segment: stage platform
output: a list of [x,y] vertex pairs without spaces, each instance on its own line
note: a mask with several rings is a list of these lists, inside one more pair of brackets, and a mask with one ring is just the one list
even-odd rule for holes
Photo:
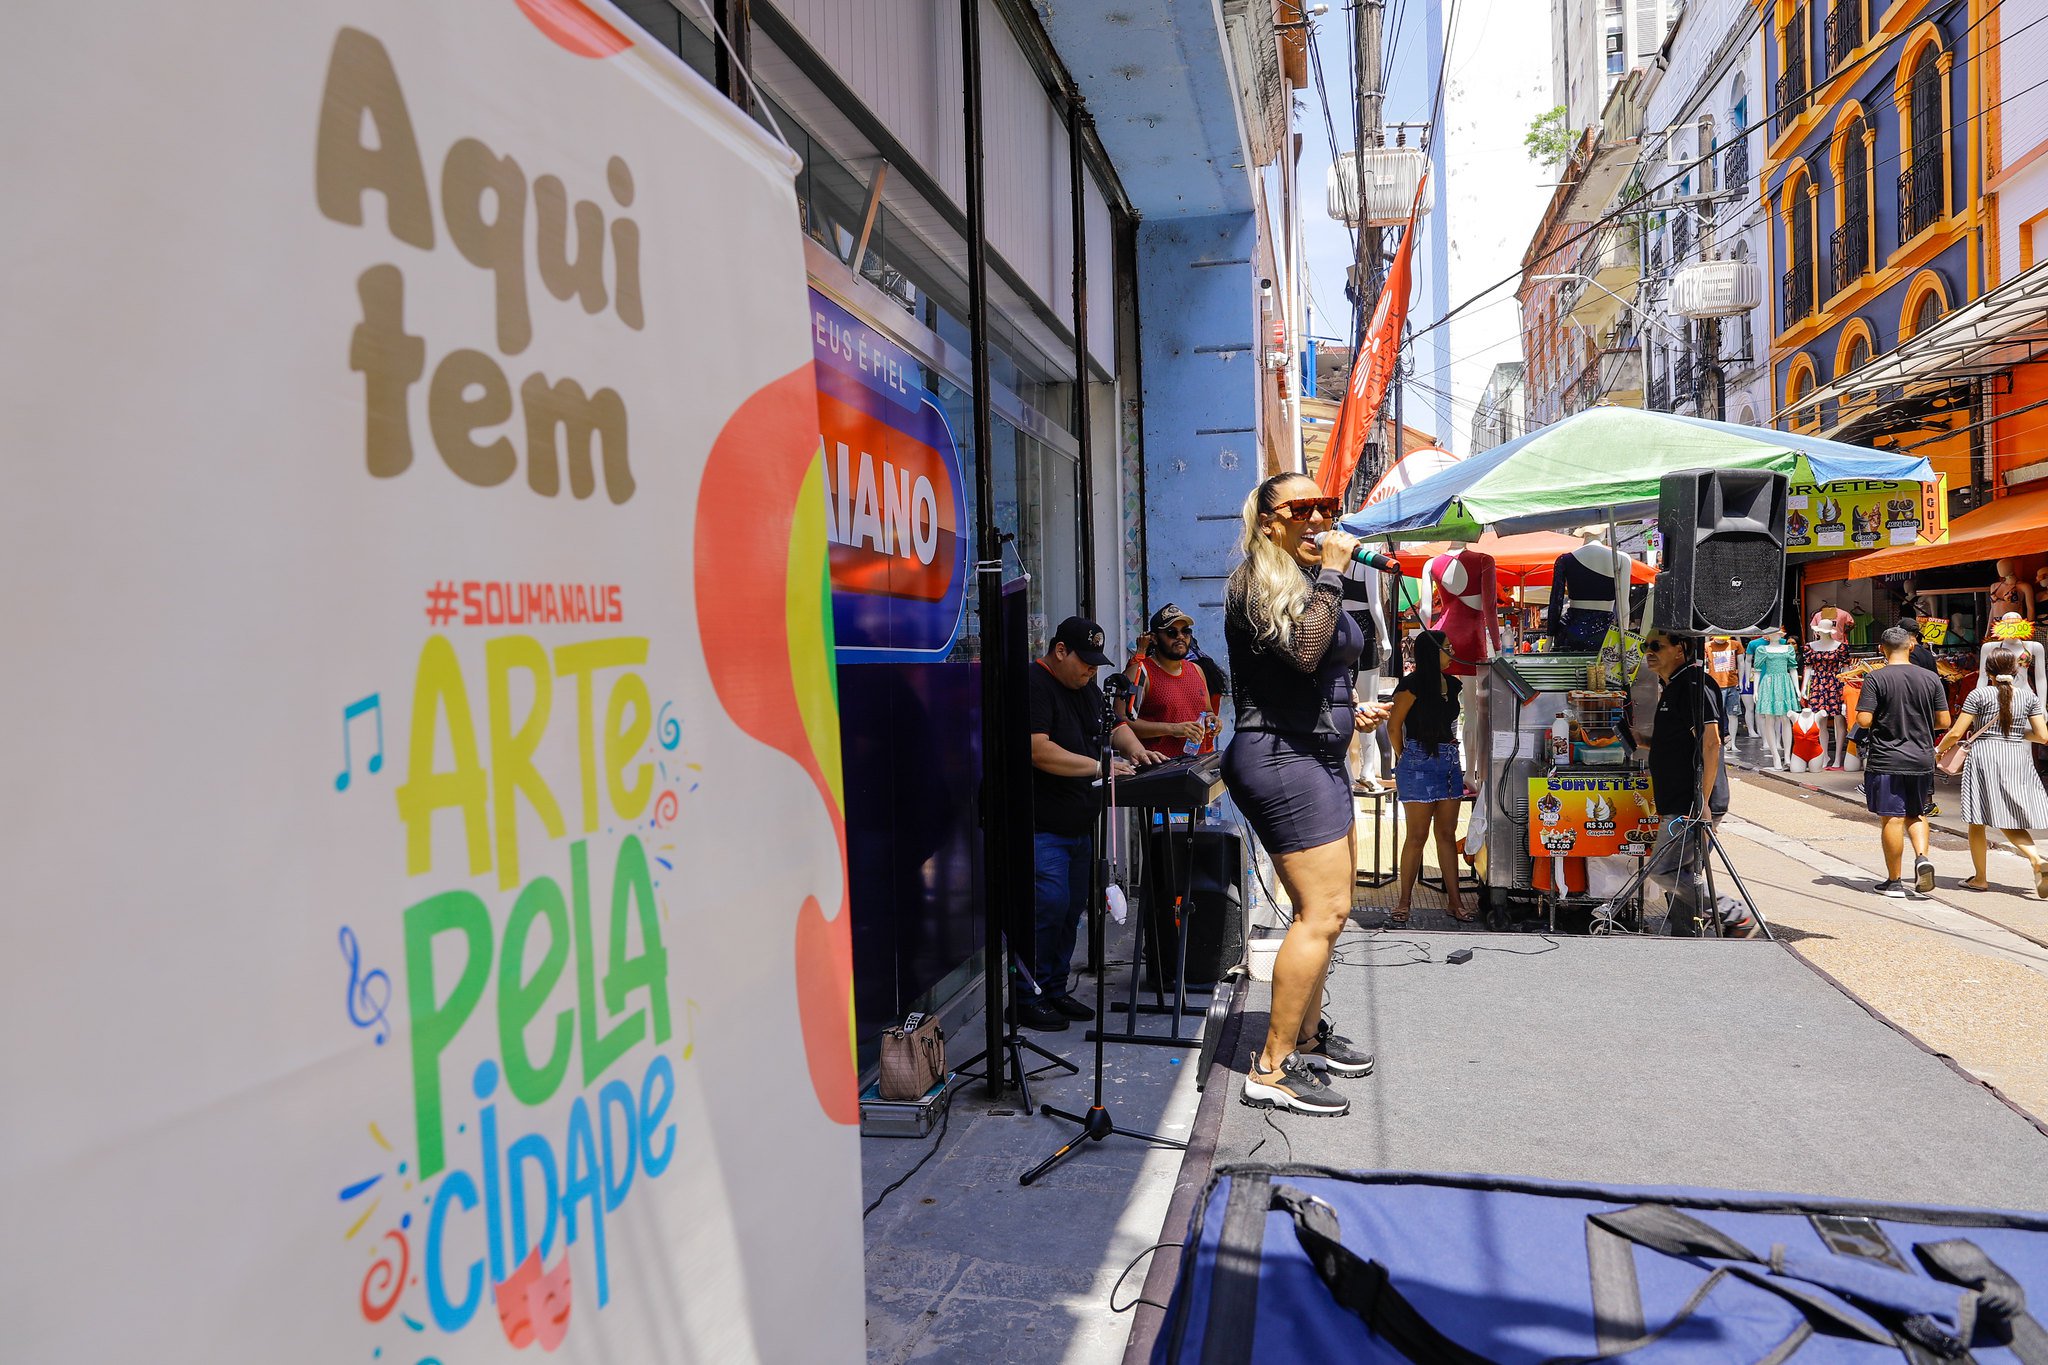
[[[1270,988],[1248,981],[1224,1029],[1173,1204],[1159,1236],[1178,1242],[1193,1202],[1214,1167],[1247,1159],[1369,1169],[1504,1174],[1617,1183],[1696,1186],[2048,1211],[2048,1133],[1883,1022],[1784,947],[1773,942],[1403,931],[1344,934],[1329,979],[1329,1014],[1342,1031],[1378,1054],[1375,1075],[1337,1084],[1354,1108],[1339,1119],[1276,1114],[1243,1106],[1238,1097],[1248,1054],[1265,1032]],[[1157,1256],[1143,1297],[1163,1303],[1177,1271],[1176,1251]],[[1147,1359],[1159,1312],[1141,1305],[1126,1361]],[[1477,949],[1470,963],[1447,965],[1446,953],[1462,945]]]

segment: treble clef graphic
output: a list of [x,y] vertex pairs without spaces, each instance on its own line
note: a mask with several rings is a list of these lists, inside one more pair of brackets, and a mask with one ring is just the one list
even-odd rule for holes
[[381,1046],[386,1039],[388,1028],[385,1017],[391,998],[391,984],[387,973],[381,969],[362,970],[360,946],[351,928],[344,925],[339,932],[339,943],[350,973],[347,997],[347,1008],[351,1023],[358,1028],[376,1028],[375,1043]]

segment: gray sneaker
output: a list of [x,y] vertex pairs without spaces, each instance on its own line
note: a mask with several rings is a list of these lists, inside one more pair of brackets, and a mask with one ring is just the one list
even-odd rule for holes
[[1327,1072],[1347,1077],[1361,1077],[1372,1073],[1375,1062],[1373,1054],[1357,1047],[1349,1038],[1335,1034],[1329,1019],[1321,1018],[1312,1042],[1298,1046],[1296,1055]]
[[1915,880],[1914,889],[1924,896],[1935,890],[1935,868],[1930,859],[1920,857],[1915,866]]
[[1273,1108],[1317,1116],[1340,1116],[1349,1110],[1349,1101],[1332,1089],[1320,1070],[1297,1052],[1284,1059],[1280,1072],[1270,1081],[1260,1081],[1256,1074],[1258,1058],[1255,1053],[1245,1079],[1241,1099],[1245,1105],[1257,1108]]

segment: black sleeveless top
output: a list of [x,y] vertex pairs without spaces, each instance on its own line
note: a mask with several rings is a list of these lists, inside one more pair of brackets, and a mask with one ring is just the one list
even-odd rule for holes
[[1267,605],[1251,585],[1246,565],[1232,574],[1226,597],[1225,635],[1233,683],[1236,728],[1241,731],[1262,731],[1348,743],[1353,730],[1353,673],[1365,643],[1363,632],[1350,614],[1341,609],[1343,581],[1338,571],[1326,569],[1313,575],[1314,587],[1285,649],[1259,638],[1259,627],[1268,617]]

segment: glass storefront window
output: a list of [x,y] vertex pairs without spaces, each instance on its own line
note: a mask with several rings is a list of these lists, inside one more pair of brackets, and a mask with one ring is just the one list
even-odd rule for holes
[[623,13],[664,47],[675,53],[706,79],[715,81],[715,52],[712,39],[666,0],[614,0]]

